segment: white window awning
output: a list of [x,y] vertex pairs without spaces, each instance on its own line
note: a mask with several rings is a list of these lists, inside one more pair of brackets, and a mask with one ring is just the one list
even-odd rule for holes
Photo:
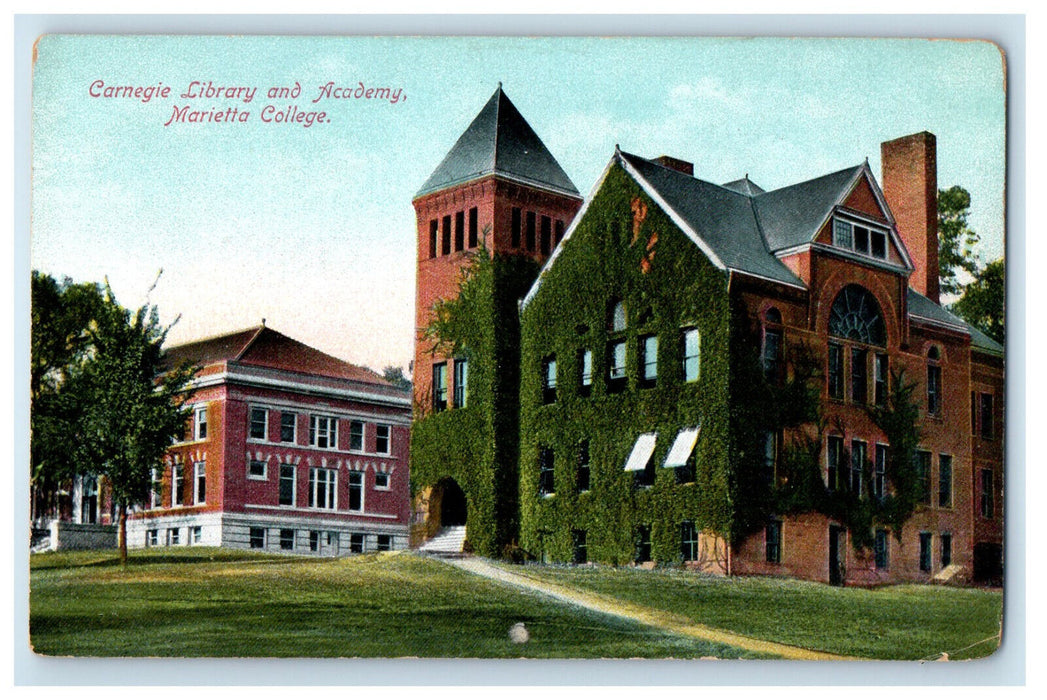
[[700,430],[700,425],[692,428],[687,428],[683,429],[678,433],[674,442],[663,465],[666,468],[673,468],[685,466],[696,444]]
[[625,471],[641,471],[645,469],[652,456],[656,443],[657,433],[653,432],[641,434],[637,439],[634,445],[624,468]]

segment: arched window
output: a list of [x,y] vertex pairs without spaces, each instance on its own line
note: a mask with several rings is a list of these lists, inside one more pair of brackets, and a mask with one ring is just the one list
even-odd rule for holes
[[[886,328],[879,305],[873,295],[861,286],[852,284],[841,290],[831,305],[828,328],[831,339],[828,346],[827,368],[829,397],[838,400],[850,399],[854,404],[865,404],[868,400],[869,368],[870,354],[868,345],[884,348],[886,344]],[[876,372],[886,373],[886,354],[874,353],[876,360]],[[876,385],[875,401],[882,401],[886,385]],[[848,360],[850,364],[849,383],[845,368]],[[845,397],[844,388],[847,383],[850,389],[849,397]]]

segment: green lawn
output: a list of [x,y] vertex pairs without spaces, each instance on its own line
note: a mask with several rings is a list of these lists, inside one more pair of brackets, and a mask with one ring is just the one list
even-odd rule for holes
[[599,593],[684,616],[695,622],[749,636],[822,651],[879,659],[919,659],[947,652],[952,659],[988,656],[997,648],[997,640],[981,641],[999,634],[1002,615],[1002,594],[997,591],[930,586],[906,585],[873,589],[837,588],[815,583],[765,577],[718,578],[669,568],[651,571],[603,568],[505,565],[507,569],[536,578]]
[[[335,560],[278,556],[216,549],[188,548],[176,552],[132,551],[130,565],[121,569],[115,552],[50,553],[31,556],[30,630],[34,650],[40,654],[81,656],[462,657],[577,657],[752,657],[757,655],[723,645],[699,642],[602,615],[591,614],[467,574],[442,563],[402,553],[367,555]],[[530,629],[531,641],[516,645],[508,639],[509,627],[521,620]]]

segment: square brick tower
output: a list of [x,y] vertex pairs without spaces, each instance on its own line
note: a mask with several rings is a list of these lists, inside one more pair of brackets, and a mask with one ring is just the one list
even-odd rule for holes
[[[468,525],[468,543],[480,553],[495,554],[515,537],[518,403],[519,327],[515,301],[522,297],[583,203],[578,190],[499,85],[497,89],[412,200],[417,222],[416,338],[413,370],[415,425],[412,434],[415,502],[412,535],[414,545],[430,538],[443,527]],[[469,272],[482,290],[458,311],[476,320],[463,324],[476,332],[473,338],[437,338],[431,333],[435,306],[458,297],[463,280]]]

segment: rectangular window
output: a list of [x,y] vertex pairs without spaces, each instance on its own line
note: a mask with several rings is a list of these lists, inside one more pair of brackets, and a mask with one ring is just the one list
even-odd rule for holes
[[856,440],[852,440],[851,457],[851,465],[849,483],[849,490],[854,494],[860,497],[862,496],[862,477],[866,460],[867,450],[867,446],[864,441]]
[[639,358],[641,378],[641,383],[645,386],[652,386],[656,383],[658,370],[657,367],[657,361],[658,339],[656,335],[640,336],[639,342],[640,358]]
[[443,255],[449,255],[451,252],[451,215],[447,215],[442,218],[442,230],[441,251]]
[[980,509],[981,517],[986,518],[994,518],[994,477],[992,469],[982,469],[980,473],[981,490],[980,499]]
[[920,450],[916,452],[917,482],[917,502],[924,505],[931,505],[931,471],[932,453]]
[[888,453],[888,446],[878,443],[875,447],[875,462],[873,480],[873,496],[878,500],[882,500],[886,494],[886,477]]
[[336,449],[337,445],[337,419],[333,417],[313,415],[310,418],[310,444],[314,447],[325,449]]
[[437,219],[430,220],[429,235],[429,258],[435,258],[438,254],[438,230],[439,224]]
[[874,404],[881,407],[886,406],[889,388],[889,360],[888,355],[881,353],[877,353],[874,357]]
[[249,542],[250,548],[258,548],[263,549],[266,545],[265,538],[266,540],[266,532],[265,528],[259,527],[251,527],[249,530]]
[[635,552],[634,559],[636,563],[641,563],[651,561],[651,529],[649,525],[637,525],[634,535],[635,545]]
[[390,475],[386,472],[376,472],[375,477],[375,489],[386,490],[389,488]]
[[350,553],[363,553],[365,550],[365,535],[362,533],[350,533]]
[[319,549],[320,534],[319,531],[309,531],[309,550],[316,553]]
[[941,366],[932,364],[927,366],[927,411],[929,415],[938,416],[941,414]]
[[867,372],[867,358],[868,354],[866,350],[857,348],[851,348],[851,398],[854,403],[863,404],[867,402],[868,377]]
[[521,242],[521,231],[522,227],[521,220],[521,209],[518,207],[513,207],[511,211],[511,247],[515,249],[520,248]]
[[768,563],[781,564],[782,542],[782,520],[773,519],[767,525],[765,531],[765,558]]
[[587,532],[584,530],[572,529],[573,561],[574,564],[583,564],[588,561],[587,552]]
[[267,423],[268,413],[267,409],[263,408],[252,407],[250,410],[250,415],[249,438],[257,440],[265,440],[267,437]]
[[551,223],[551,217],[542,215],[540,223],[540,250],[543,255],[548,255],[551,251],[552,242]]
[[280,529],[280,548],[283,550],[294,550],[294,529]]
[[350,451],[356,451],[360,452],[364,451],[364,423],[361,421],[350,421],[349,446]]
[[146,534],[146,545],[152,547],[159,546],[158,533],[158,529],[149,529]]
[[469,209],[468,248],[474,248],[478,246],[478,210],[476,206]]
[[991,440],[994,438],[993,394],[989,393],[980,393],[979,407],[980,419],[980,435],[982,439]]
[[833,234],[833,245],[837,247],[855,251],[864,255],[882,259],[887,259],[887,232],[883,230],[853,223],[839,219],[834,219]]
[[855,225],[853,226],[854,240],[854,246],[856,251],[865,254],[869,254],[869,248],[870,244],[869,235],[870,234],[869,229],[864,227]]
[[578,464],[576,486],[578,492],[582,493],[590,490],[590,444],[588,438],[579,442],[578,457]]
[[538,451],[539,482],[538,485],[539,495],[544,496],[552,495],[555,491],[554,476],[554,453],[551,448],[539,446]]
[[842,437],[838,436],[827,436],[827,486],[830,491],[838,490],[842,485],[842,473],[844,454],[844,442]]
[[938,506],[942,508],[952,508],[952,456],[940,453],[939,458],[939,477],[938,500]]
[[613,341],[609,344],[608,359],[608,391],[612,393],[623,390],[626,382],[626,343],[623,339],[618,341]]
[[194,411],[194,440],[204,440],[207,436],[207,406],[199,406]]
[[468,403],[468,360],[463,358],[454,360],[454,408],[464,408]]
[[206,503],[206,462],[197,462],[194,466],[194,504],[198,505]]
[[777,384],[780,379],[780,369],[781,341],[782,335],[780,329],[767,327],[764,331],[762,355],[762,363],[765,379],[772,384]]
[[565,226],[563,220],[557,219],[555,223],[555,242],[557,245],[562,241],[565,231]]
[[375,450],[377,454],[384,455],[389,455],[391,451],[390,446],[390,425],[375,425]]
[[311,468],[309,474],[309,496],[308,507],[313,508],[332,510],[336,508],[337,469]]
[[557,397],[557,362],[554,355],[543,359],[542,366],[542,397],[543,403],[547,404],[554,403]]
[[763,433],[763,448],[764,478],[769,485],[774,486],[776,482],[777,446],[778,444],[777,434],[774,432],[768,431]]
[[579,394],[582,396],[588,396],[591,392],[593,369],[593,358],[591,350],[586,349],[579,351]]
[[182,466],[177,464],[172,466],[172,494],[171,505],[174,507],[182,504],[183,475]]
[[297,416],[294,412],[281,412],[280,442],[296,443],[296,432]]
[[526,213],[526,224],[525,235],[526,249],[532,252],[536,250],[536,214],[533,210]]
[[919,535],[919,569],[923,572],[930,572],[932,569],[932,553],[931,549],[932,541],[932,535],[928,532],[921,532]]
[[433,407],[435,411],[444,411],[447,407],[447,393],[448,395],[447,380],[446,363],[433,364]]
[[195,545],[199,545],[202,541],[202,526],[194,526],[190,528],[190,544]]
[[390,551],[392,548],[392,535],[380,534],[377,537],[377,551]]
[[296,471],[294,466],[289,464],[280,464],[279,489],[279,505],[284,506],[295,506],[296,482]]
[[683,329],[683,373],[685,382],[695,382],[699,378],[700,360],[700,337],[698,329],[695,328]]
[[879,570],[887,570],[889,567],[889,543],[888,532],[883,529],[877,529],[875,533],[874,552],[875,568]]
[[464,211],[458,211],[455,216],[454,249],[456,252],[464,250],[465,245],[465,215]]
[[681,548],[681,554],[684,561],[695,561],[698,559],[699,549],[698,534],[695,525],[693,521],[683,521],[680,528]]
[[355,471],[348,472],[349,484],[349,503],[348,510],[356,512],[363,512],[363,472]]
[[942,568],[948,567],[951,563],[952,545],[952,538],[951,533],[942,533],[940,537],[941,547],[940,560],[940,564]]
[[833,245],[842,248],[853,249],[853,238],[852,227],[850,223],[836,219],[834,220],[833,237]]
[[158,472],[154,467],[150,472],[150,478],[151,482],[150,491],[150,508],[155,508],[160,507],[162,496],[162,483],[158,476]]
[[881,231],[872,230],[870,234],[871,252],[872,256],[878,258],[883,259],[887,259],[887,234]]
[[340,546],[339,533],[328,531],[326,534],[326,543],[329,549],[333,550],[335,554],[339,553]]
[[180,528],[168,528],[167,531],[167,545],[180,545]]
[[830,399],[843,400],[844,396],[843,369],[843,347],[834,343],[829,343],[828,348],[828,360],[827,364],[828,382],[828,394]]

